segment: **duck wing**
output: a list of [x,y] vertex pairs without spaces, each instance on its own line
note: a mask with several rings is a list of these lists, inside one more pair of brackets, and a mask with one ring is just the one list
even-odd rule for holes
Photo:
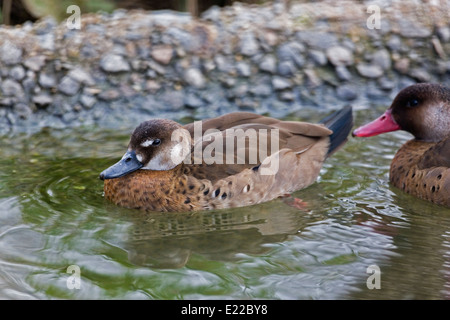
[[448,137],[437,143],[426,151],[424,153],[421,159],[418,163],[419,169],[425,169],[435,167],[445,167],[450,168],[450,134]]
[[255,171],[265,159],[281,149],[288,149],[295,154],[299,154],[311,149],[321,139],[329,136],[332,132],[323,125],[291,121],[283,121],[250,113],[236,112],[202,122],[202,138],[195,137],[194,129],[200,132],[200,128],[195,129],[193,123],[185,126],[195,140],[191,155],[192,164],[187,170],[192,175],[199,179],[209,179],[213,182],[241,172],[246,169],[254,168]]

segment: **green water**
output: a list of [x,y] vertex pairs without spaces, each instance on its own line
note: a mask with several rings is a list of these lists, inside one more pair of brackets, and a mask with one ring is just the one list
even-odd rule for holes
[[[293,206],[293,197],[280,199],[257,206],[228,210],[178,214],[145,213],[116,207],[103,198],[103,183],[98,178],[99,173],[124,155],[130,129],[119,132],[92,127],[69,130],[44,130],[34,135],[20,134],[0,137],[0,298],[7,299],[332,299],[450,299],[450,210],[412,197],[388,186],[389,164],[395,152],[410,136],[402,132],[366,139],[349,139],[348,143],[325,163],[317,183],[292,195],[308,203],[304,210]],[[369,289],[367,268],[374,265],[380,269],[380,289]],[[69,288],[67,267],[77,265],[80,271],[80,289]],[[355,112],[356,126],[373,118],[381,110]],[[322,115],[313,115],[303,120],[318,120]]]

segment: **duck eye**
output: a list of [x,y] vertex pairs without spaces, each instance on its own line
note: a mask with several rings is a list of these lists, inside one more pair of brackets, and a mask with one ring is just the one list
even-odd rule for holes
[[152,144],[153,146],[157,146],[161,144],[161,140],[159,139],[155,139]]
[[413,100],[409,100],[407,103],[407,107],[416,107],[419,103],[420,102],[416,99],[411,99]]

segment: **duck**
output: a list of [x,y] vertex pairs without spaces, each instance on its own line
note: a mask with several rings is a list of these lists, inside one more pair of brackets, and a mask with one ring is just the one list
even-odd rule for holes
[[170,119],[150,119],[139,124],[131,134],[127,150],[120,160],[100,173],[99,178],[104,181],[104,197],[118,206],[146,211],[173,212],[182,212],[208,210],[248,206],[269,201],[307,187],[316,181],[325,160],[345,144],[353,126],[352,106],[347,106],[332,113],[317,123],[311,123],[299,121],[285,121],[249,112],[235,112],[208,119],[196,121],[183,125]]
[[355,137],[368,137],[398,130],[405,130],[415,137],[402,145],[396,153],[391,162],[389,174],[389,180],[392,185],[414,196],[443,206],[450,207],[450,88],[436,83],[417,83],[402,89],[393,100],[390,106],[381,116],[369,123],[355,129],[351,134]]

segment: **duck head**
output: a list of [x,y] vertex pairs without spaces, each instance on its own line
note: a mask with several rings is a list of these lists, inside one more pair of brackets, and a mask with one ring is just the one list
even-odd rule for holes
[[131,136],[127,151],[120,161],[100,173],[100,180],[117,178],[125,175],[140,169],[153,170],[169,170],[174,168],[182,162],[190,152],[191,144],[191,137],[188,131],[184,129],[181,125],[171,120],[161,119],[154,119],[141,123],[134,131]]
[[352,135],[359,137],[368,137],[391,131],[404,130],[411,133],[418,140],[436,142],[441,140],[450,134],[450,89],[438,84],[421,83],[412,85],[400,91],[395,98],[390,106],[385,113],[375,120],[354,130]]

